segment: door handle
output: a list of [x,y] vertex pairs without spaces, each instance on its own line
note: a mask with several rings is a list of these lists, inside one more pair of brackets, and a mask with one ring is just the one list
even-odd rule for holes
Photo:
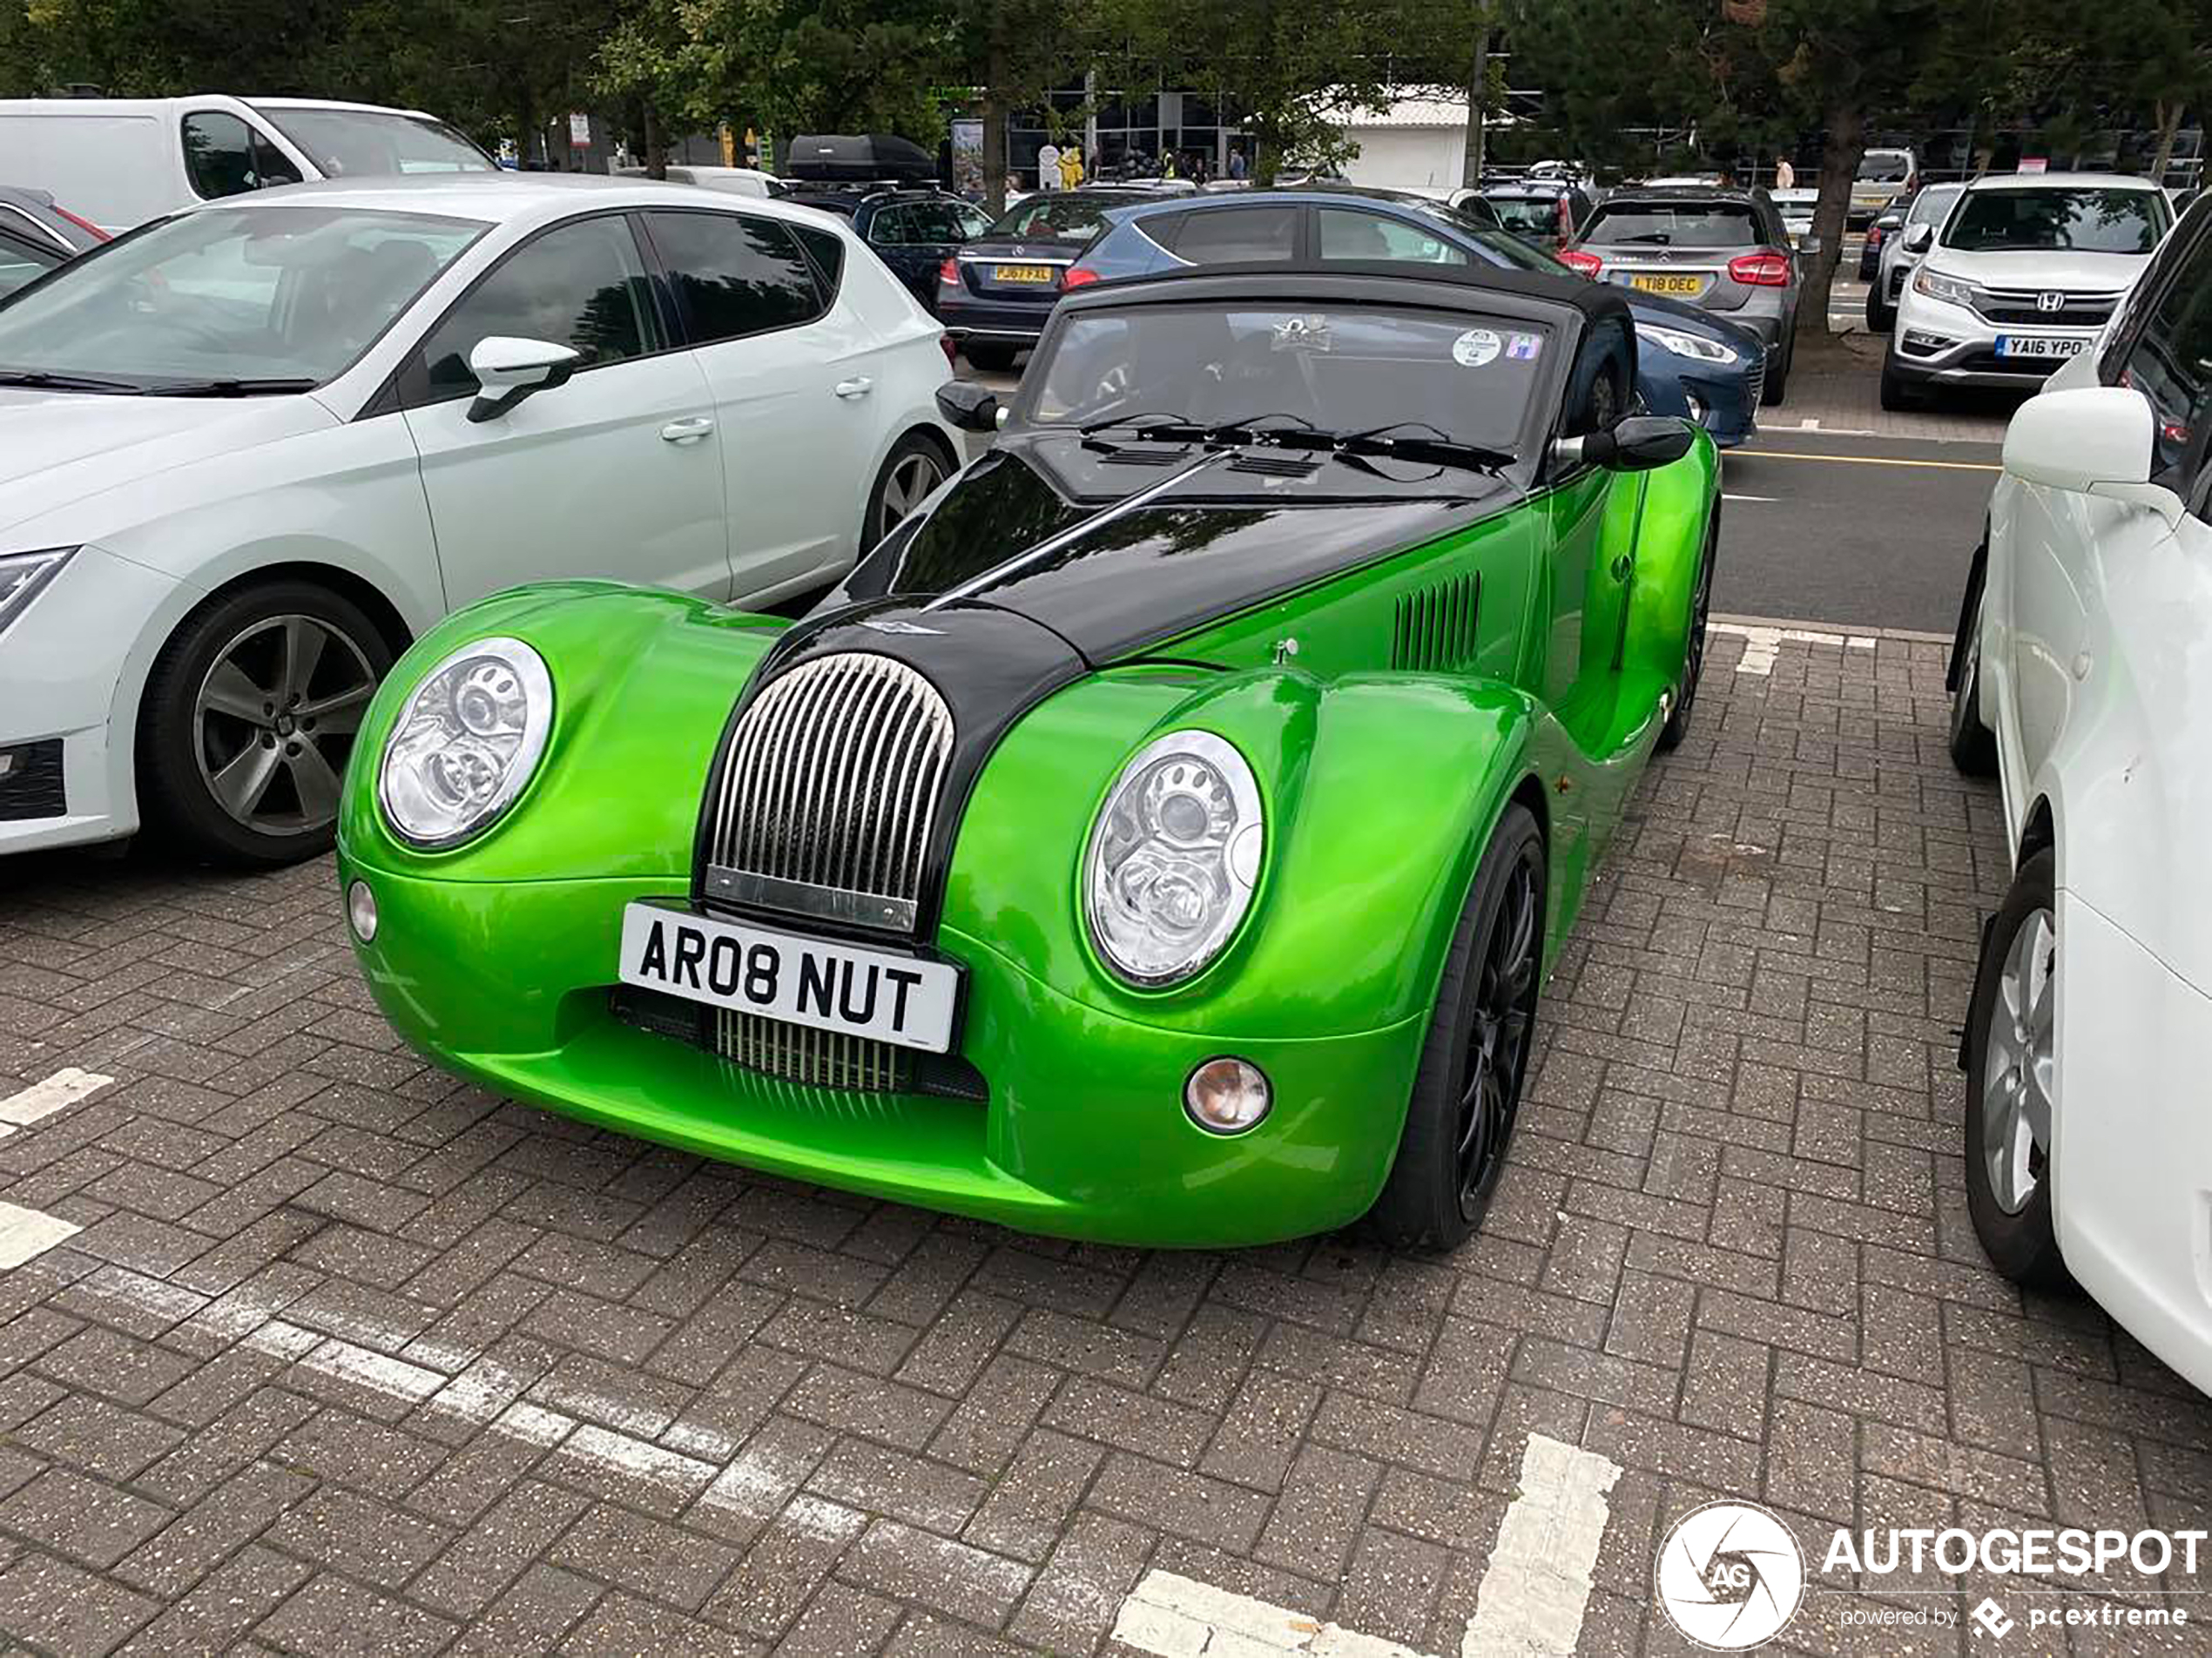
[[1633,569],[1633,559],[1630,555],[1624,553],[1615,557],[1610,567],[1613,578],[1618,582],[1627,582]]
[[660,437],[670,443],[683,444],[705,437],[714,430],[715,423],[711,417],[694,417],[671,421],[660,429]]
[[858,376],[838,382],[833,389],[838,397],[845,399],[856,399],[868,394],[873,389],[873,381],[869,376]]

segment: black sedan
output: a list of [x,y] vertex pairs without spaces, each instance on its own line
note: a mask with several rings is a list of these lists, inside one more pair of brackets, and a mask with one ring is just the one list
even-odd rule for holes
[[0,184],[0,298],[5,296],[109,238],[93,225],[58,206],[49,192]]
[[1018,351],[1035,346],[1067,281],[1067,273],[1086,245],[1109,223],[1113,212],[1162,199],[1157,191],[1107,186],[1038,193],[1015,205],[988,229],[941,261],[934,309],[974,366],[983,370],[1001,370],[1012,367]]

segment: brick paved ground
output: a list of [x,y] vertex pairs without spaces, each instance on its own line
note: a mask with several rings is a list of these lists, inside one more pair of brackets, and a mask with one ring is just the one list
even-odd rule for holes
[[[1995,801],[1942,759],[1940,648],[1887,639],[1871,650],[1784,641],[1769,676],[1734,672],[1744,640],[1721,637],[1697,734],[1654,772],[1546,1002],[1541,1065],[1487,1234],[1450,1259],[1392,1258],[1342,1237],[1230,1257],[1074,1248],[743,1175],[499,1102],[424,1069],[377,1021],[344,948],[327,867],[235,880],[69,859],[0,866],[0,1095],[75,1064],[118,1082],[0,1141],[0,1196],[84,1230],[0,1280],[0,1631],[35,1649],[934,1654],[1103,1651],[1123,1594],[1159,1567],[1437,1654],[1456,1654],[1531,1431],[1620,1463],[1581,1649],[1683,1650],[1649,1595],[1662,1526],[1710,1495],[1756,1496],[1821,1540],[1834,1525],[2201,1524],[2212,1491],[2212,1411],[2085,1304],[2020,1298],[1982,1263],[1962,1203],[1952,1052],[1978,923],[2006,879]],[[1816,1594],[1789,1639],[1829,1651],[1844,1596]],[[1876,1651],[1964,1649],[1964,1635],[1843,1639]],[[2143,1650],[2141,1631],[2083,1650]]]

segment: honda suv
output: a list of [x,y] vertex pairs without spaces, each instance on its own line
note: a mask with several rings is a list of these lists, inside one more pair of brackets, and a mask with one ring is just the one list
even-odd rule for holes
[[1900,253],[1923,255],[1898,296],[1893,331],[1882,371],[1881,401],[1885,408],[1911,408],[1937,387],[2034,388],[2060,364],[2087,349],[2173,222],[2168,198],[2150,179],[2121,175],[2046,174],[1987,176],[1969,184],[1942,224],[1915,223],[1905,233]]
[[1697,305],[1754,334],[1767,348],[1764,401],[1780,402],[1792,362],[1800,270],[1780,213],[1766,193],[1717,185],[1645,186],[1617,190],[1600,203],[1575,239],[1558,257],[1586,276]]

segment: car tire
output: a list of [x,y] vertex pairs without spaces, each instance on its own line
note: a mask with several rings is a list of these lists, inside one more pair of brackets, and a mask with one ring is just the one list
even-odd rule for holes
[[907,433],[894,447],[877,475],[867,498],[862,539],[862,557],[873,549],[915,507],[959,468],[955,460],[940,442],[918,431]]
[[1009,371],[1014,367],[1019,347],[1002,344],[968,343],[961,346],[961,353],[977,371],[995,373]]
[[1703,543],[1695,589],[1684,671],[1675,702],[1656,742],[1662,751],[1676,749],[1688,733],[1704,663],[1710,617],[1711,590],[1717,550],[1717,511]]
[[2004,1277],[2023,1286],[2057,1291],[2072,1284],[2055,1237],[2047,1141],[2038,1142],[2031,1124],[2034,1101],[2054,1119],[2058,1107],[2051,1024],[2056,997],[2054,854],[2047,846],[2024,861],[1986,935],[1966,1031],[1966,1108],[1964,1140],[1968,1206],[1973,1228],[1993,1264]]
[[1963,630],[1959,643],[1959,658],[1952,688],[1948,734],[1948,749],[1955,768],[1966,776],[1989,776],[1998,769],[1994,735],[1982,721],[1979,700],[1981,594],[1976,593],[1973,617]]
[[1924,407],[1925,398],[1921,390],[1897,374],[1891,361],[1885,358],[1881,374],[1879,391],[1880,406],[1885,411],[1899,412],[1914,410]]
[[1869,286],[1865,307],[1865,320],[1866,327],[1871,334],[1885,334],[1892,331],[1895,320],[1894,309],[1882,301],[1879,283],[1876,282]]
[[329,850],[334,837],[338,786],[370,695],[395,659],[393,647],[375,622],[353,600],[313,582],[287,578],[223,593],[187,617],[161,650],[145,687],[136,738],[137,768],[144,819],[192,858],[246,867],[271,867],[297,862]]
[[1762,388],[1761,404],[1770,407],[1779,405],[1786,394],[1787,383],[1794,361],[1794,336],[1784,351],[1778,367],[1771,367]]
[[1389,1175],[1366,1219],[1371,1230],[1391,1246],[1431,1250],[1454,1249],[1476,1230],[1493,1197],[1514,1127],[1534,1033],[1534,1013],[1541,984],[1547,886],[1545,847],[1536,821],[1527,808],[1515,802],[1507,805],[1486,847],[1447,957],[1434,1011],[1413,1084],[1403,1134]]

